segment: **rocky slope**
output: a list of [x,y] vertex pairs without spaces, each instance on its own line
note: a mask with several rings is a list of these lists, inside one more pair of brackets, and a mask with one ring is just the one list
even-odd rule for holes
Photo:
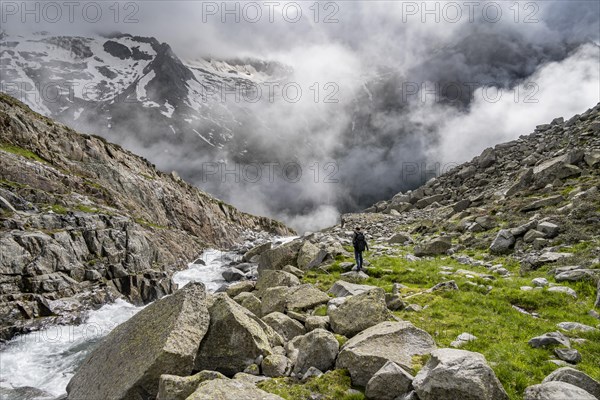
[[32,111],[26,106],[6,95],[0,94],[0,314],[1,338],[5,339],[46,322],[78,317],[81,306],[100,304],[121,294],[136,304],[152,301],[173,290],[170,274],[185,266],[206,247],[228,247],[254,232],[265,231],[275,234],[287,235],[291,232],[279,222],[243,213],[188,184],[174,174],[163,174],[147,161],[101,138],[80,134]]
[[[232,261],[222,275],[241,280],[229,283],[210,296],[199,283],[188,285],[175,296],[156,302],[113,331],[87,358],[68,386],[68,398],[87,396],[152,399],[308,399],[444,400],[453,399],[491,400],[594,399],[600,395],[600,329],[596,286],[600,280],[598,256],[598,137],[600,105],[567,122],[558,121],[512,143],[500,145],[421,188],[375,206],[371,213],[344,214],[343,226],[335,226],[274,247],[269,242],[252,248],[236,247],[241,259]],[[370,243],[365,272],[354,271],[350,250],[352,226],[363,225]],[[239,272],[253,264],[258,266],[257,281]],[[139,338],[149,338],[153,346],[147,346]],[[156,324],[167,314],[166,324]]]
[[[484,248],[495,254],[513,254],[521,260],[525,269],[540,266],[538,260],[541,253],[555,251],[564,246],[597,239],[600,231],[600,195],[597,188],[600,183],[600,104],[580,115],[575,115],[567,121],[556,119],[549,124],[538,126],[535,131],[516,140],[484,150],[481,155],[428,182],[416,190],[397,194],[392,200],[379,202],[365,211],[369,213],[388,214],[379,218],[386,222],[387,232],[377,232],[376,225],[373,234],[382,235],[391,234],[400,222],[405,225],[413,223],[412,229],[421,236],[422,240],[440,238],[453,242],[455,251],[465,247]],[[598,249],[592,250],[586,263],[597,263]],[[369,215],[363,215],[368,226]]]

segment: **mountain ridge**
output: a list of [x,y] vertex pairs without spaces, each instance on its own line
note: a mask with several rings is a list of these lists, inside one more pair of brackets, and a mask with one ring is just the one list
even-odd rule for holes
[[294,232],[282,224],[265,217],[256,217],[242,212],[186,183],[174,173],[166,174],[159,171],[148,161],[102,138],[80,134],[65,126],[33,112],[28,107],[4,94],[0,94],[0,223],[0,313],[1,337],[5,339],[43,323],[44,317],[78,318],[75,314],[62,309],[67,297],[79,309],[83,305],[98,305],[122,295],[137,305],[152,301],[175,290],[169,276],[183,268],[207,247],[227,247],[259,232],[287,236]]

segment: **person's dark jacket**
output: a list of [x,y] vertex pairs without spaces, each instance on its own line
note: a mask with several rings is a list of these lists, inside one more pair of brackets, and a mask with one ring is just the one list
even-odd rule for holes
[[362,251],[360,252],[367,250],[368,252],[369,248],[366,239],[363,233],[361,232],[355,232],[354,234],[353,241],[353,245],[355,250],[358,251]]

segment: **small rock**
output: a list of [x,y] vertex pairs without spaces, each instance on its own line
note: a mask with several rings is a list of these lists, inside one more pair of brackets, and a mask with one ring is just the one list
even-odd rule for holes
[[570,348],[570,342],[568,338],[559,332],[550,332],[540,336],[530,339],[528,343],[531,347],[535,348],[544,347],[551,345],[562,345]]
[[393,362],[389,361],[379,370],[378,370],[368,382],[366,388],[365,394],[367,399],[382,400],[393,400],[407,393],[411,390],[413,377],[396,364]]
[[577,298],[577,293],[572,289],[568,287],[562,286],[553,286],[548,288],[548,291],[552,292],[556,292],[563,293],[567,294],[575,298]]
[[524,400],[594,400],[598,399],[586,391],[578,387],[565,382],[553,381],[527,387],[524,394]]
[[569,363],[574,364],[579,363],[581,360],[581,354],[575,349],[566,349],[558,348],[554,350],[555,355],[560,359]]
[[534,278],[532,281],[532,284],[537,287],[545,287],[549,285],[548,279],[539,277],[538,278]]

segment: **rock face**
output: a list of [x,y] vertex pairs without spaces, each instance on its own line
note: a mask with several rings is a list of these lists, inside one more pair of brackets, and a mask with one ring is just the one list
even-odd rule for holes
[[298,374],[304,374],[311,366],[321,371],[327,371],[333,367],[339,350],[339,344],[335,337],[332,333],[322,329],[316,329],[301,337],[296,343],[296,348],[298,352],[295,365],[294,372]]
[[600,383],[581,371],[568,367],[563,367],[554,371],[543,380],[543,384],[554,381],[565,382],[583,389],[597,398],[600,398]]
[[348,341],[342,348],[336,362],[336,368],[344,368],[349,370],[353,384],[364,387],[375,373],[388,361],[392,361],[407,371],[412,371],[413,366],[412,357],[416,355],[428,354],[436,348],[433,338],[426,332],[413,326],[408,322],[383,322],[360,333]]
[[81,309],[102,304],[122,295],[135,304],[148,303],[172,292],[174,287],[170,279],[172,273],[185,267],[203,248],[229,246],[243,238],[246,230],[263,230],[287,236],[290,231],[278,222],[245,214],[169,174],[162,173],[146,160],[98,137],[80,134],[33,112],[21,103],[0,93],[0,199],[0,254],[5,255],[0,260],[0,339],[6,339],[59,318],[75,318],[79,316],[51,306],[50,301],[68,297],[78,300]]
[[247,381],[236,379],[217,379],[215,380],[207,381],[200,384],[195,392],[190,395],[186,400],[284,400],[280,396],[274,395],[257,388],[255,384]]
[[155,398],[158,392],[160,374],[189,375],[192,370],[200,342],[206,334],[209,324],[209,315],[206,304],[206,297],[204,285],[197,283],[190,283],[181,290],[148,306],[126,322],[117,327],[94,349],[79,368],[69,383],[67,389],[69,399],[148,399]]
[[385,298],[385,291],[381,288],[376,288],[363,293],[348,297],[346,301],[336,308],[329,308],[328,313],[332,330],[336,333],[351,337],[364,330],[386,320],[389,315]]
[[195,370],[215,370],[228,376],[232,376],[254,363],[259,356],[265,357],[271,353],[271,345],[269,337],[265,331],[266,324],[259,319],[253,314],[232,300],[225,294],[216,294],[209,308],[210,318],[210,324],[208,330],[199,348],[195,363]]
[[525,391],[524,396],[524,400],[563,400],[567,399],[588,400],[595,400],[598,398],[578,387],[568,383],[559,381],[551,381],[544,383],[528,387]]
[[413,377],[393,362],[387,362],[369,381],[366,387],[366,392],[365,392],[367,399],[380,400],[395,400],[396,398],[400,398],[411,390]]
[[463,350],[447,349],[439,349],[431,353],[431,358],[415,377],[412,384],[420,400],[462,399],[467,400],[508,400],[508,396],[504,390],[500,382],[481,354]]

